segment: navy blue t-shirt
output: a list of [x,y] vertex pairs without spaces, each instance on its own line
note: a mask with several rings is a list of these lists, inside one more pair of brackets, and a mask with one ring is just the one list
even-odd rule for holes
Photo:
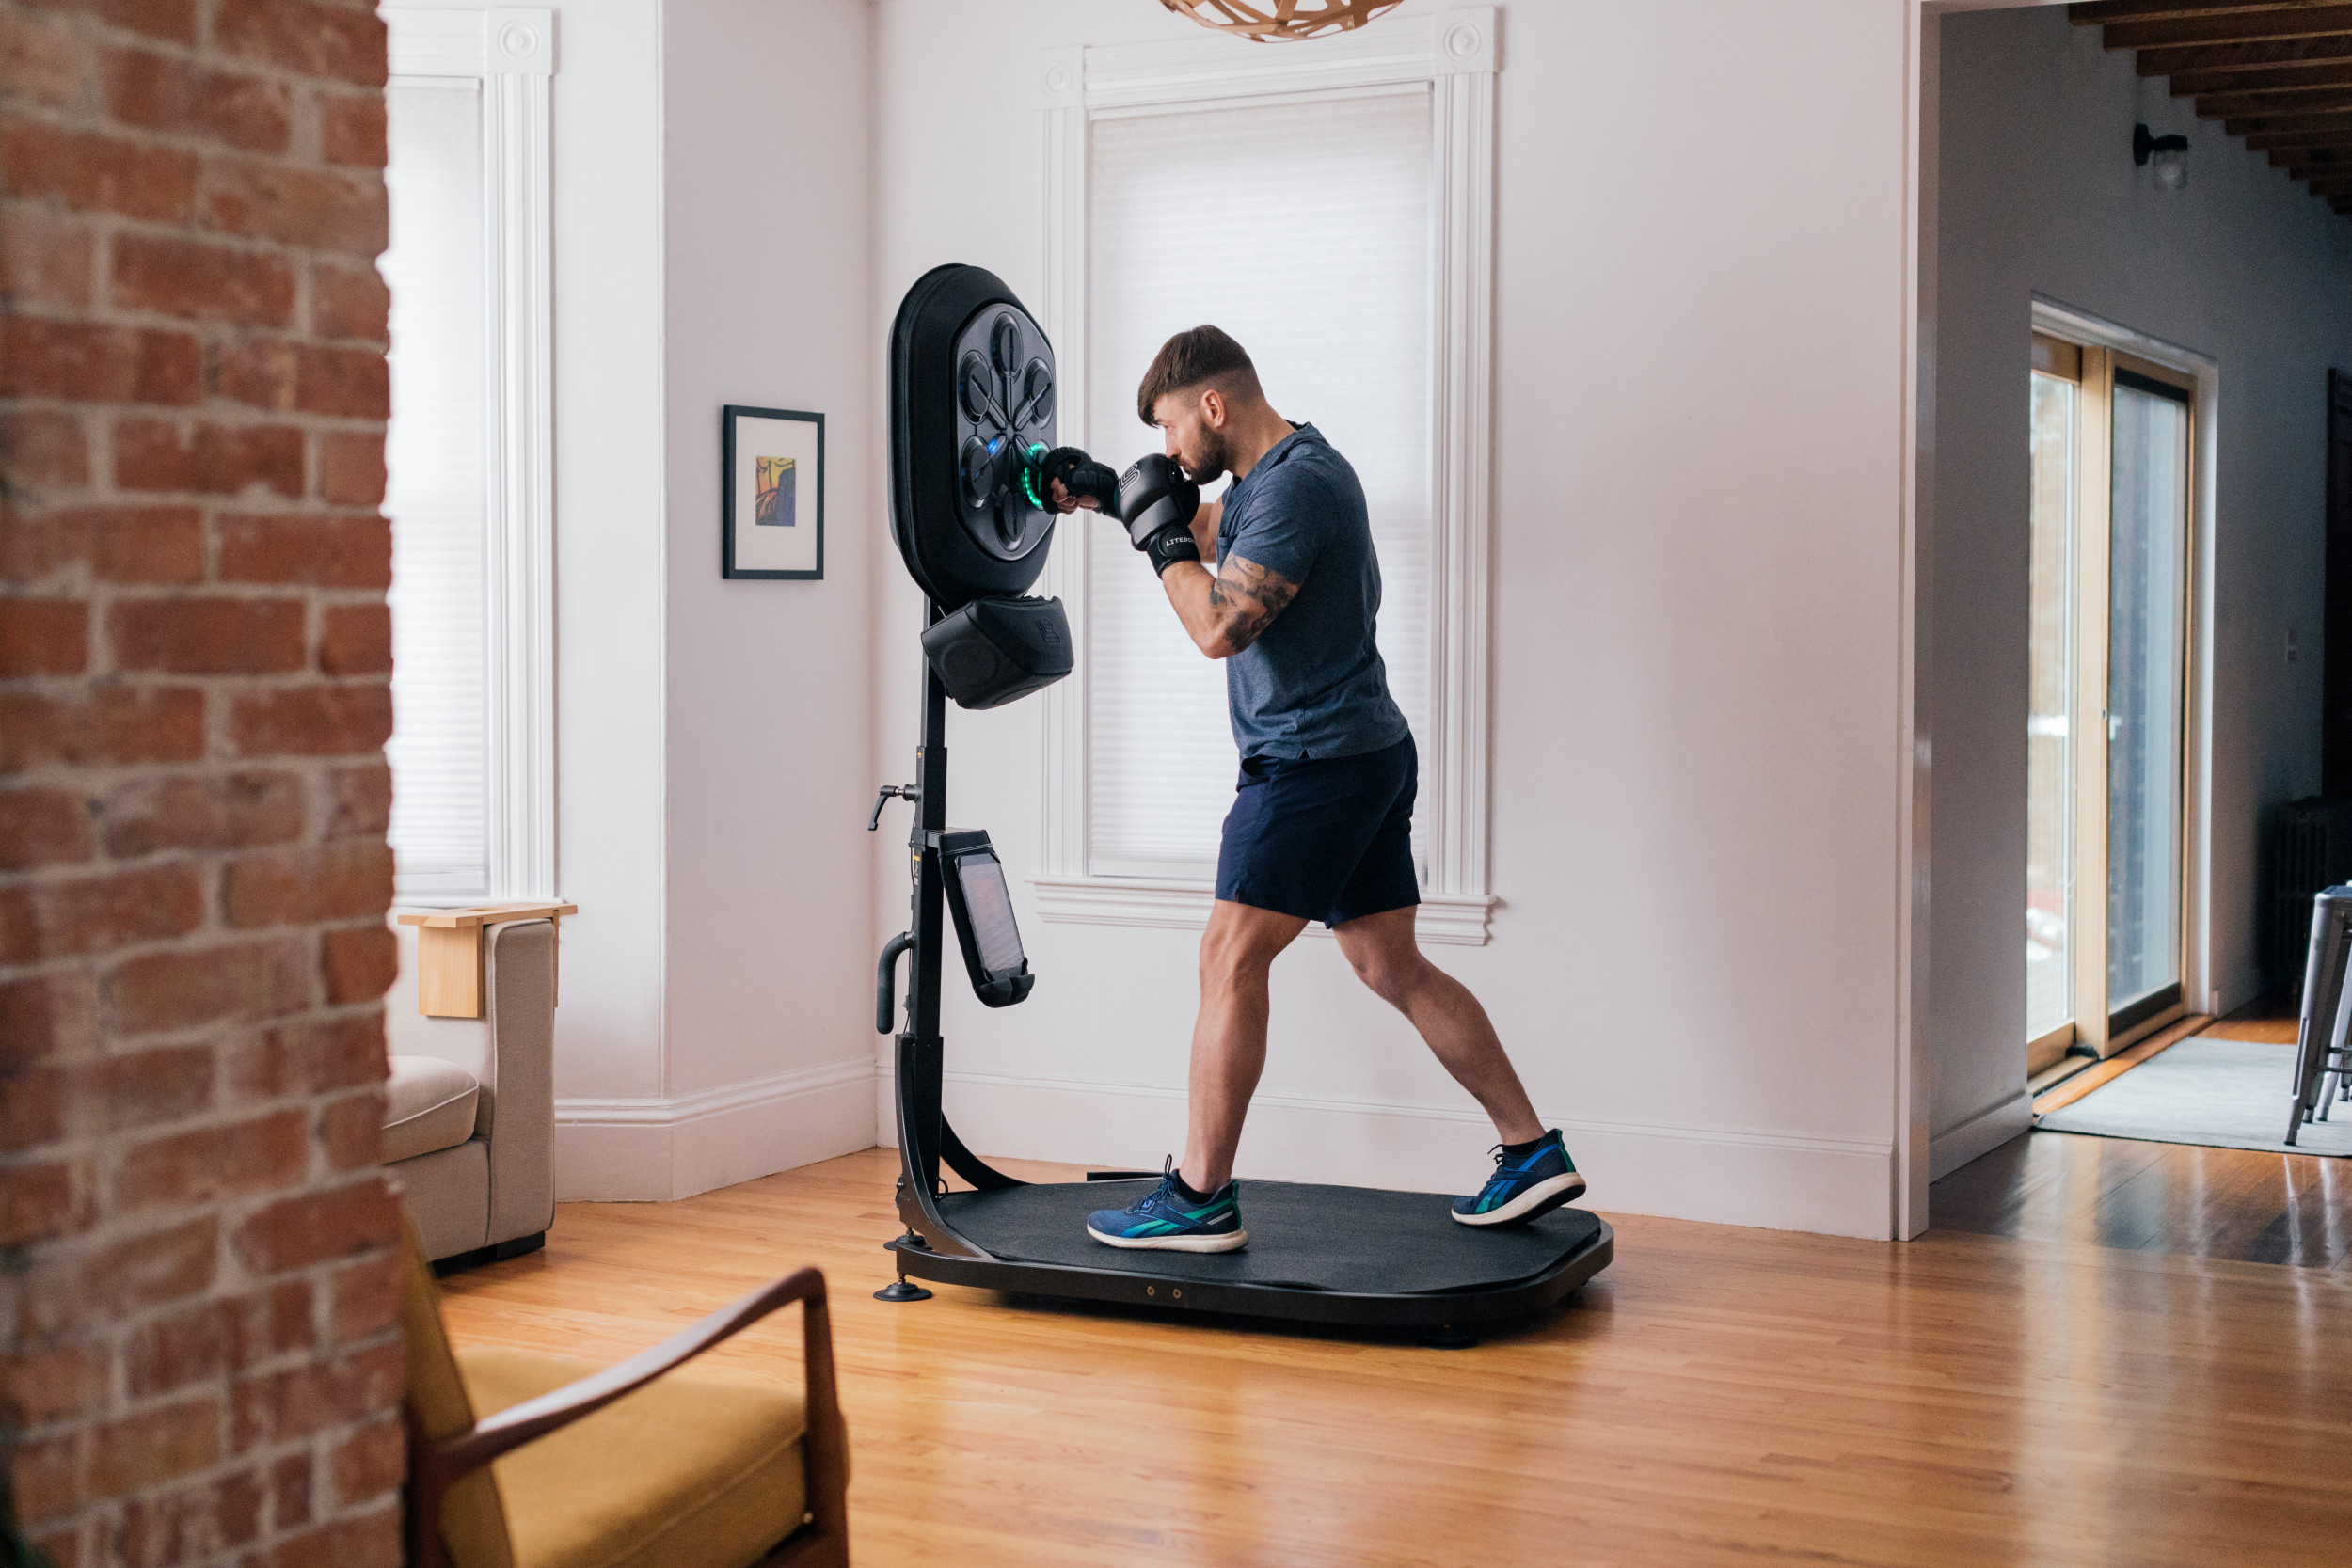
[[1227,490],[1216,544],[1218,563],[1236,554],[1301,585],[1295,598],[1252,645],[1226,661],[1232,732],[1242,756],[1290,759],[1352,756],[1377,751],[1403,740],[1409,727],[1387,688],[1385,667],[1374,640],[1382,586],[1362,488],[1353,468],[1311,425],[1298,425]]

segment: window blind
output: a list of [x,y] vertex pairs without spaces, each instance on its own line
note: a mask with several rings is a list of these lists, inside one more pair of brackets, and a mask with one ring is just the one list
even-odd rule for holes
[[[1432,306],[1431,101],[1425,86],[1315,100],[1096,118],[1089,131],[1087,442],[1117,468],[1161,442],[1135,420],[1134,392],[1153,354],[1171,333],[1208,322],[1226,329],[1249,351],[1272,404],[1288,419],[1313,423],[1354,466],[1364,486],[1384,587],[1376,634],[1391,685],[1426,756],[1430,664]],[[1228,719],[1223,665],[1203,658],[1180,627],[1151,571],[1106,525],[1097,525],[1088,569],[1088,866],[1091,875],[1206,879],[1213,874],[1221,821],[1232,802],[1237,759]],[[1417,853],[1426,841],[1426,796],[1414,821]]]
[[387,436],[387,513],[392,521],[393,733],[387,751],[394,776],[389,833],[401,895],[421,901],[459,902],[487,896],[486,603],[487,455],[484,153],[480,83],[469,79],[397,79],[388,89],[389,244],[379,263],[390,291],[390,417]]

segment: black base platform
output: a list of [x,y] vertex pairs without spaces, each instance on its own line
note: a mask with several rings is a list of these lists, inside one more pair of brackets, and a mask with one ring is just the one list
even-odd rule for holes
[[1558,1302],[1611,1261],[1613,1233],[1597,1215],[1565,1208],[1522,1227],[1481,1228],[1454,1222],[1444,1196],[1360,1188],[1246,1180],[1242,1212],[1251,1243],[1239,1253],[1200,1254],[1110,1248],[1089,1238],[1084,1220],[1090,1210],[1120,1207],[1150,1187],[1148,1182],[1095,1181],[1032,1185],[940,1195],[935,1206],[947,1227],[993,1257],[953,1256],[902,1240],[891,1244],[903,1274],[932,1281],[1057,1297],[1328,1323],[1406,1328],[1455,1327],[1532,1314]]

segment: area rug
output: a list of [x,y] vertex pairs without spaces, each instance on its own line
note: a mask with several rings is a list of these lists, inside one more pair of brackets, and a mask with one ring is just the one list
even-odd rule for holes
[[2073,1103],[2039,1118],[2038,1129],[2109,1137],[2352,1158],[2352,1103],[2337,1101],[2328,1121],[2304,1123],[2293,1149],[2283,1141],[2291,1105],[2296,1048],[2291,1045],[2198,1037],[2175,1044]]

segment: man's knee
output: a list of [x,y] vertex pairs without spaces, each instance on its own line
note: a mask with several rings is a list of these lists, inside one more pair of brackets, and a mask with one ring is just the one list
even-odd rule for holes
[[1200,972],[1203,986],[1219,986],[1244,980],[1263,980],[1280,947],[1244,931],[1212,931],[1205,936],[1200,952]]
[[1346,956],[1355,974],[1375,993],[1393,1006],[1403,1006],[1421,985],[1428,961],[1414,948],[1396,949],[1384,947],[1350,950]]

